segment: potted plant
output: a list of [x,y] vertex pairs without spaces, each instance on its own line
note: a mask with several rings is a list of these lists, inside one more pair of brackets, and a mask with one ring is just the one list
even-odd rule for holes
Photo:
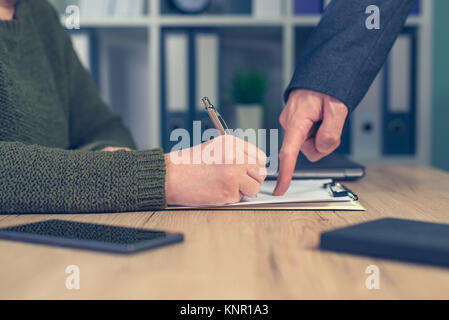
[[256,130],[262,128],[263,124],[263,104],[267,86],[267,77],[265,73],[260,72],[253,70],[247,70],[249,71],[236,73],[233,79],[232,96],[235,106],[236,123],[238,128],[245,130],[250,128]]

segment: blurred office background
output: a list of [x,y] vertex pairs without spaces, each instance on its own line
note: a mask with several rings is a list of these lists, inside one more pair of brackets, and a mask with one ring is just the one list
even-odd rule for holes
[[[230,127],[279,128],[277,120],[283,105],[282,94],[294,71],[294,67],[309,36],[330,0],[51,0],[61,15],[61,24],[71,15],[70,5],[79,6],[81,18],[80,30],[71,30],[75,47],[82,61],[90,71],[104,99],[114,111],[122,115],[126,124],[131,130],[140,150],[160,146],[168,151],[171,145],[169,133],[176,128],[192,129],[192,120],[202,120],[204,129],[211,126],[199,103],[205,94],[219,107]],[[364,163],[423,163],[449,170],[449,41],[449,0],[418,0],[382,71],[345,128],[340,151]]]

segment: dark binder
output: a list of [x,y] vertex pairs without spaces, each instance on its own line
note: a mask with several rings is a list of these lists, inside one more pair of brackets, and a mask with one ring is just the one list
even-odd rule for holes
[[449,267],[449,225],[425,222],[388,218],[386,218],[327,232],[321,234],[320,248],[326,250],[343,253],[347,253],[380,258],[391,259],[401,261]]
[[[393,47],[392,52],[385,65],[384,70],[383,127],[383,142],[382,146],[383,154],[388,156],[401,155],[415,155],[416,151],[416,137],[417,79],[417,69],[416,71],[417,59],[416,55],[417,49],[417,43],[416,28],[412,27],[406,27],[400,35],[395,45],[402,40],[407,40],[409,43],[409,52],[399,52],[399,58],[396,63],[408,63],[408,70],[402,66],[397,69],[407,74],[396,74],[393,58],[395,47]],[[396,92],[393,88],[403,81],[402,85],[406,87],[406,92]],[[406,105],[397,105],[398,101],[394,102],[394,100],[403,100],[405,102],[399,102]],[[392,97],[396,95],[396,99]]]
[[[169,152],[178,141],[171,141],[171,133],[177,129],[186,129],[191,131],[192,121],[189,106],[189,97],[190,89],[188,86],[190,81],[191,68],[189,64],[191,58],[189,48],[190,34],[189,30],[173,29],[162,31],[161,44],[161,59],[162,63],[161,70],[161,104],[162,110],[161,114],[162,122],[161,130],[162,128],[163,147],[165,152]],[[173,94],[170,90],[170,84],[175,81],[180,82],[181,89],[178,88],[178,91],[183,91],[179,94],[184,96],[183,102],[176,101],[178,105],[173,105]],[[179,65],[183,64],[179,74],[174,75],[169,73],[169,64],[174,62],[179,63]],[[176,50],[177,58],[174,57],[170,50]],[[169,46],[169,37],[171,37],[173,42]],[[177,45],[176,42],[183,42]]]

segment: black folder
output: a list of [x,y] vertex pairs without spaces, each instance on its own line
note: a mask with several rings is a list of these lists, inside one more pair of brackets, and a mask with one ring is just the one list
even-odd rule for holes
[[449,225],[425,222],[388,218],[386,218],[323,233],[321,235],[320,248],[332,251],[355,254],[379,258],[391,259],[401,261],[449,267]]

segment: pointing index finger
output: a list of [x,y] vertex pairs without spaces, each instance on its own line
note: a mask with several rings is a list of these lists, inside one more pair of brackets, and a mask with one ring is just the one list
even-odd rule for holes
[[299,152],[307,136],[313,125],[313,121],[306,119],[300,119],[297,125],[289,126],[286,130],[282,146],[279,155],[280,165],[276,188],[273,193],[273,195],[278,196],[285,194],[291,182]]

